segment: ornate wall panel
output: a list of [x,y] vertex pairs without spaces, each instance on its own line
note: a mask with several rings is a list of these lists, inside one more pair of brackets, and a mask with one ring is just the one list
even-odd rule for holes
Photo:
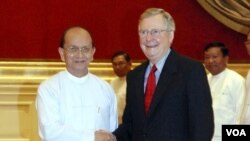
[[238,32],[245,34],[249,31],[250,25],[250,0],[197,0],[202,7],[210,14],[219,21],[228,27]]

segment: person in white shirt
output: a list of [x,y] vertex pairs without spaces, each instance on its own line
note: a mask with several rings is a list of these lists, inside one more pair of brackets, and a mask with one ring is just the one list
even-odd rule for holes
[[117,102],[118,120],[119,124],[122,123],[122,118],[126,102],[126,77],[127,73],[131,70],[132,62],[130,57],[129,54],[123,51],[118,51],[114,53],[111,59],[113,70],[116,75],[116,76],[110,83],[114,90],[117,98]]
[[234,71],[227,68],[229,57],[229,50],[223,43],[219,42],[210,42],[204,49],[204,63],[206,68],[209,72],[207,75],[211,93],[213,102],[214,119],[215,127],[214,135],[212,141],[221,141],[222,137],[221,133],[222,125],[227,124],[240,124],[244,103],[245,95],[246,97],[245,86],[245,79],[241,75]]
[[115,138],[112,134],[108,134],[105,132],[112,132],[118,127],[117,118],[117,106],[115,94],[111,86],[106,82],[88,71],[88,64],[92,61],[96,49],[93,45],[93,42],[90,33],[85,29],[81,27],[71,27],[65,31],[61,39],[61,43],[58,49],[61,59],[66,65],[66,70],[59,72],[47,80],[43,81],[39,86],[38,90],[38,94],[36,98],[36,107],[38,115],[39,136],[45,141],[97,141],[102,140],[103,136],[111,139]]
[[[246,83],[247,93],[247,97],[245,101],[245,103],[243,115],[242,120],[242,124],[249,124],[250,126],[250,71],[249,69],[246,79]],[[250,30],[247,35],[247,40],[245,42],[245,46],[248,54],[250,57]]]

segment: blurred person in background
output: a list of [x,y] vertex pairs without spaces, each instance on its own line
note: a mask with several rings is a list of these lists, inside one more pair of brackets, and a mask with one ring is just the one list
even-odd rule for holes
[[[250,126],[250,71],[249,69],[246,79],[246,85],[247,93],[245,102],[243,115],[242,120],[242,124],[249,124]],[[250,57],[250,30],[247,35],[247,38],[245,42],[245,46],[248,54]]]
[[114,53],[111,59],[113,70],[116,75],[116,76],[110,83],[114,90],[117,98],[117,102],[118,122],[119,124],[122,123],[122,118],[126,102],[126,88],[127,86],[126,81],[126,77],[127,73],[131,70],[132,63],[129,54],[123,51],[119,51]]
[[229,59],[229,49],[221,42],[210,42],[205,46],[204,50],[204,63],[206,68],[209,72],[207,75],[213,102],[214,120],[215,128],[214,135],[212,141],[222,141],[222,124],[240,124],[240,122],[243,110],[245,95],[246,97],[245,84],[245,79],[241,75],[236,72],[232,70],[227,68],[227,66]]

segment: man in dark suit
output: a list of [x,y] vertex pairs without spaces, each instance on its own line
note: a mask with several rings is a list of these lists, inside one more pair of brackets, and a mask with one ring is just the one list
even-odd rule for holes
[[[118,141],[210,141],[213,135],[214,127],[212,106],[212,102],[208,83],[204,67],[200,62],[182,56],[175,52],[171,46],[174,37],[175,25],[171,15],[162,9],[156,8],[149,8],[141,16],[139,22],[139,35],[141,48],[148,60],[127,74],[127,93],[126,106],[123,118],[123,122],[114,133]],[[156,87],[148,86],[147,82],[154,86],[153,82],[148,82],[148,77],[151,81],[155,81]],[[156,68],[153,73],[149,71],[155,66]],[[151,87],[151,94],[149,93],[148,87]]]

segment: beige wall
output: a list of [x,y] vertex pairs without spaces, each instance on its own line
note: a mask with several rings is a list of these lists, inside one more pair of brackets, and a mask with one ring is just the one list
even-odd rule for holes
[[[64,69],[64,64],[60,62],[45,62],[31,61],[27,62],[23,61],[0,61],[0,125],[0,141],[40,141],[38,136],[37,125],[37,118],[34,103],[37,87],[41,81],[46,79],[57,72]],[[90,64],[90,72],[94,73],[102,78],[107,81],[109,81],[115,76],[113,72],[111,64],[107,62],[94,62]],[[240,73],[244,78],[250,66],[249,64],[229,64],[229,68],[233,69]],[[140,63],[134,63],[133,66],[136,66]]]
[[[27,62],[23,61],[0,61],[0,125],[0,141],[41,141],[38,135],[37,122],[37,117],[34,102],[36,95],[36,91],[39,84],[42,81],[61,70],[64,70],[64,64],[61,62],[37,62],[31,61]],[[100,76],[107,81],[110,81],[114,76],[112,68],[110,63],[100,62],[96,63],[91,63],[90,67],[90,71]]]

